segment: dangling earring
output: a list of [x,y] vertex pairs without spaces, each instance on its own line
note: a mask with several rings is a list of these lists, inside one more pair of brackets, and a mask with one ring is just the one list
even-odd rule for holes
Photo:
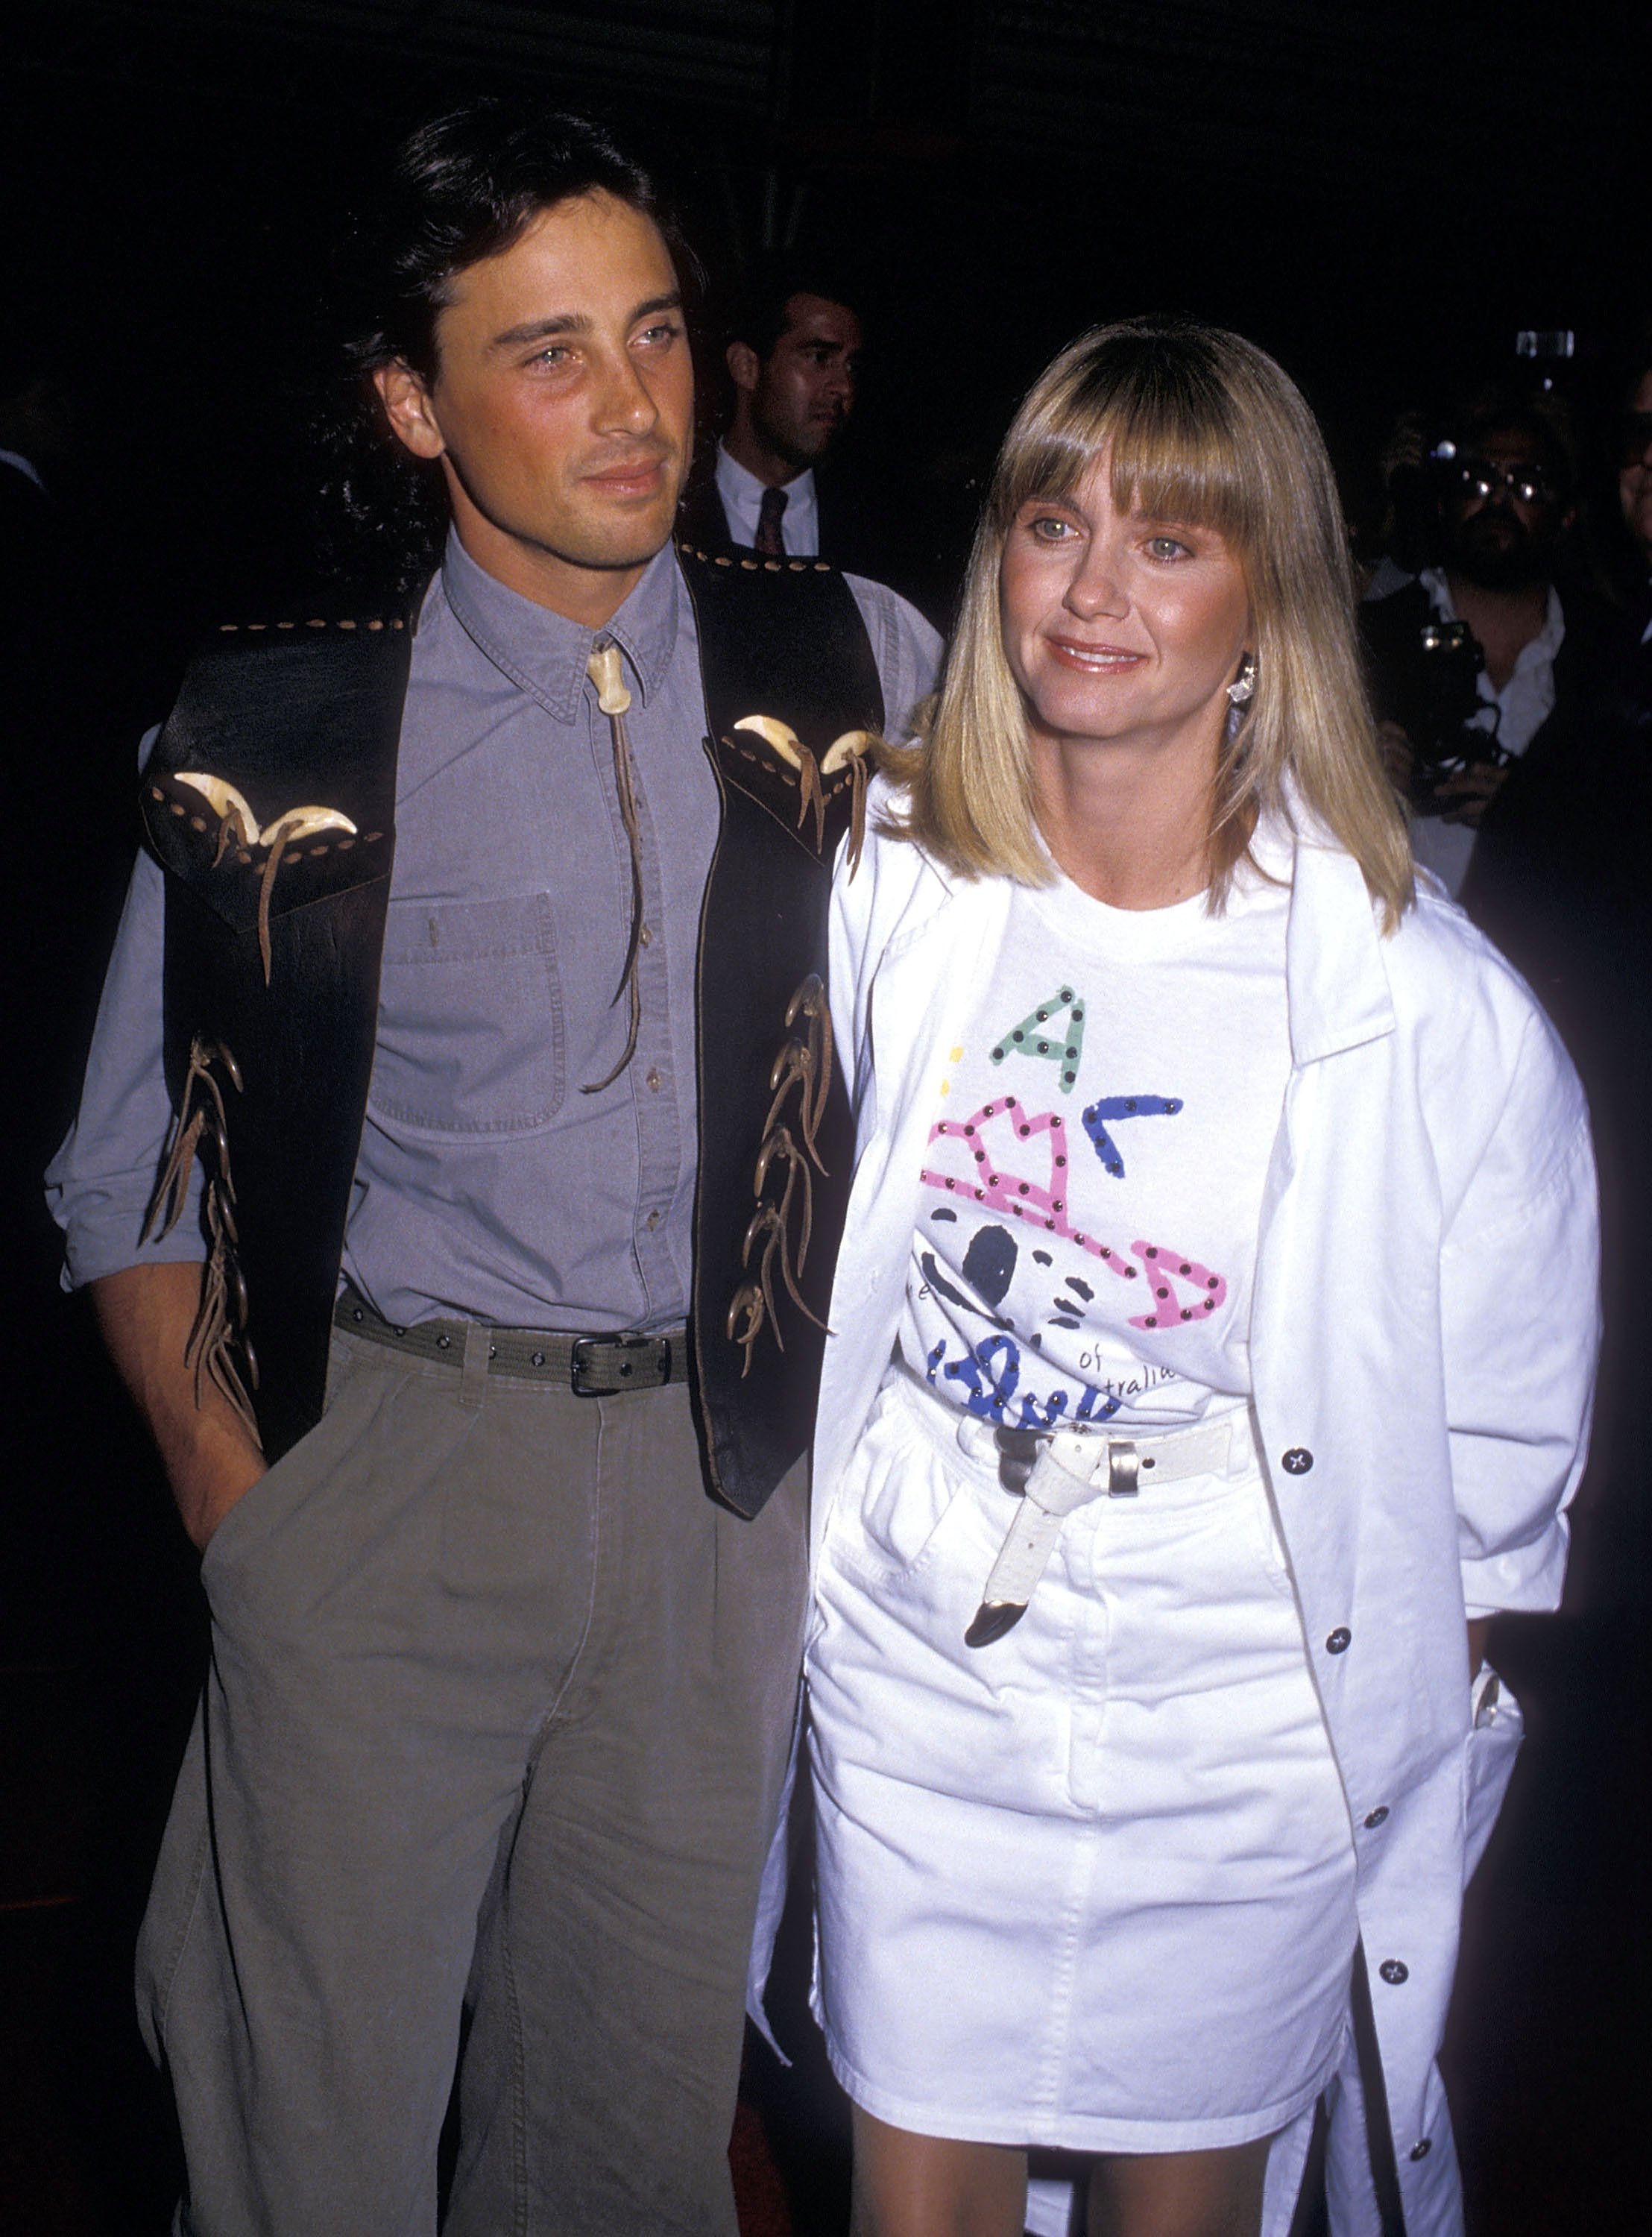
[[1247,651],[1243,657],[1238,676],[1226,689],[1230,703],[1236,709],[1242,708],[1252,699],[1255,689],[1256,664],[1253,655]]

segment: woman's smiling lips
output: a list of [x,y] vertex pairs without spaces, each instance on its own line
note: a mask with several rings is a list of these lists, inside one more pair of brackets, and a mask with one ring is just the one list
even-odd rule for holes
[[1052,657],[1062,665],[1087,675],[1122,673],[1141,664],[1148,657],[1144,653],[1111,645],[1089,645],[1060,637],[1048,636],[1044,641]]

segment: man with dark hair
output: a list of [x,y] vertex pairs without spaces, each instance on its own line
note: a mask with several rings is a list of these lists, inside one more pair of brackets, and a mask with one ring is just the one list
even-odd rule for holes
[[[1416,855],[1455,898],[1462,888],[1479,828],[1511,764],[1553,719],[1568,667],[1576,668],[1577,643],[1561,661],[1568,626],[1555,579],[1562,542],[1574,515],[1571,462],[1559,432],[1540,406],[1495,391],[1476,400],[1437,446],[1432,462],[1438,564],[1366,605],[1361,616],[1392,769],[1412,793]],[[1445,710],[1451,736],[1420,735],[1446,669],[1445,654],[1463,682],[1463,703]]]
[[893,594],[813,562],[680,560],[668,540],[688,457],[694,391],[677,266],[648,181],[592,125],[484,102],[423,129],[405,148],[378,268],[388,296],[358,355],[400,455],[438,485],[451,521],[439,568],[409,603],[228,624],[195,664],[143,770],[145,830],[76,1122],[50,1177],[69,1258],[164,1455],[211,1603],[214,1659],[157,1871],[140,1959],[143,2023],[174,2083],[189,2166],[180,2228],[195,2237],[395,2237],[437,2225],[438,2138],[455,2118],[448,2232],[734,2233],[727,2164],[747,1948],[795,1711],[805,1573],[803,1462],[852,1131],[824,1018],[825,900],[832,852],[864,806],[865,747],[931,685],[937,642]]
[[800,267],[763,268],[743,289],[731,322],[724,357],[732,392],[732,411],[709,468],[696,474],[683,511],[683,532],[690,543],[712,553],[822,557],[838,565],[885,573],[892,545],[867,492],[828,466],[829,455],[855,406],[863,340],[862,320],[826,276]]

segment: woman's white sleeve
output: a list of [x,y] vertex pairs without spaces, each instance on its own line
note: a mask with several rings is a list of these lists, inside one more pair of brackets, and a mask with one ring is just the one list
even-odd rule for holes
[[862,1100],[870,1087],[869,1027],[871,925],[876,882],[877,841],[870,837],[857,869],[846,868],[847,841],[839,849],[834,871],[830,907],[828,987],[837,1061],[841,1068],[859,1139]]
[[1447,1232],[1442,1251],[1442,1323],[1447,1415],[1464,1600],[1471,1618],[1505,1609],[1549,1609],[1559,1600],[1569,1536],[1565,1512],[1583,1468],[1600,1332],[1597,1198],[1586,1105],[1576,1075],[1546,1020],[1533,1011],[1497,1125]]

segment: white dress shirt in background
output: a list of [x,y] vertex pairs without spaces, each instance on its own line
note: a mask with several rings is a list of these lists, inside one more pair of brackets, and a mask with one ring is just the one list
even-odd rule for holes
[[[1504,750],[1519,757],[1552,711],[1556,703],[1554,662],[1564,637],[1563,615],[1557,594],[1550,586],[1543,626],[1519,654],[1510,676],[1499,692],[1483,669],[1478,680],[1483,710],[1475,725],[1493,733]],[[1477,834],[1471,828],[1432,816],[1413,818],[1412,843],[1417,860],[1437,876],[1456,900],[1465,878]],[[1418,577],[1442,620],[1458,620],[1444,572],[1428,568]]]
[[[761,501],[768,487],[735,459],[720,442],[717,452],[714,478],[734,542],[747,546],[755,545]],[[793,557],[813,557],[819,550],[818,505],[813,469],[807,469],[783,487],[788,500],[780,523],[785,554]]]

